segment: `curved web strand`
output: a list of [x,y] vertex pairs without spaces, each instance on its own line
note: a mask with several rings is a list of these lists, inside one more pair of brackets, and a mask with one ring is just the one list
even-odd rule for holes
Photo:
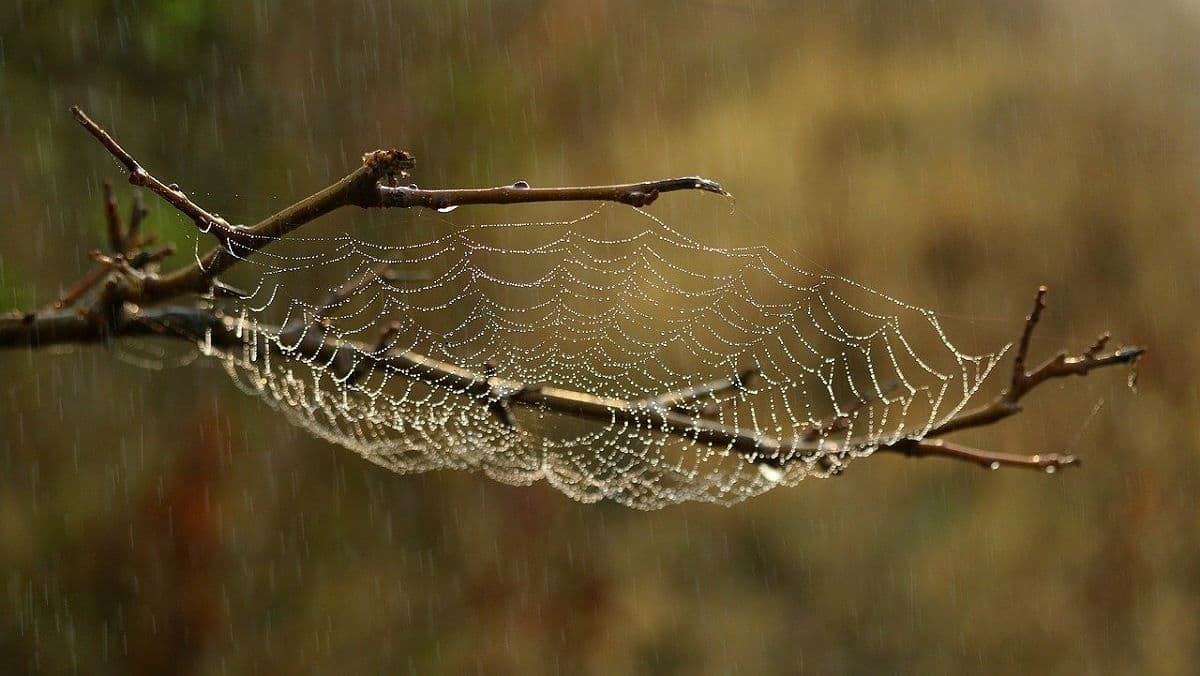
[[[419,242],[399,244],[350,238],[290,238],[248,261],[258,279],[251,297],[233,302],[244,328],[277,348],[259,351],[257,339],[235,353],[201,349],[219,359],[244,390],[262,398],[295,424],[398,473],[470,468],[510,485],[546,481],[572,498],[587,502],[608,499],[646,510],[691,500],[728,504],[815,476],[828,476],[886,443],[919,438],[963,409],[997,362],[1000,354],[968,355],[955,348],[933,314],[838,276],[804,271],[766,247],[720,248],[694,241],[643,210],[605,206],[574,220],[453,226],[433,217],[430,226],[449,230]],[[372,365],[366,357],[408,351],[487,376],[631,401],[658,401],[645,418],[584,419],[533,407],[503,407],[461,386],[391,362]],[[657,430],[649,417],[664,406],[695,421],[710,421],[785,442],[800,440],[807,449],[767,458]],[[311,336],[327,343],[358,342],[365,367],[351,369],[295,348]],[[747,382],[664,401],[663,396],[732,377],[748,372]],[[310,291],[321,282],[331,285],[323,298]]]

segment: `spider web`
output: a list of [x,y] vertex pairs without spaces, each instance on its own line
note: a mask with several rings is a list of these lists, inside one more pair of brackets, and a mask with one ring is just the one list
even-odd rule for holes
[[[610,499],[643,510],[692,500],[728,504],[815,476],[831,476],[885,444],[923,437],[932,427],[953,417],[973,397],[1001,354],[967,355],[952,346],[934,314],[835,275],[805,271],[765,247],[719,248],[693,240],[644,210],[606,205],[573,219],[539,222],[456,225],[428,212],[427,226],[404,231],[436,233],[401,245],[380,237],[290,237],[244,261],[257,286],[247,298],[231,301],[239,329],[254,334],[243,350],[221,351],[202,343],[201,352],[217,357],[240,386],[284,414],[291,422],[401,474],[446,469],[474,469],[504,483],[523,485],[543,480],[580,502]],[[527,388],[547,386],[629,402],[633,415],[587,418],[539,405],[513,405],[416,365],[379,359],[397,353],[416,355],[470,371],[478,382],[518,383]],[[665,411],[783,442],[783,450],[771,457],[666,431],[652,423]],[[343,352],[307,349],[313,345],[353,346],[349,365]],[[692,397],[679,394],[709,382],[726,384]],[[326,298],[314,298],[312,289],[328,284]]]

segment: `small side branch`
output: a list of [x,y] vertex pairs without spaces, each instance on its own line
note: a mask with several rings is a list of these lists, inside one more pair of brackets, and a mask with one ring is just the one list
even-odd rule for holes
[[122,223],[111,181],[105,180],[103,186],[106,221],[111,251],[118,253],[125,253],[129,248],[126,232]]
[[[219,237],[232,237],[232,227],[223,219],[208,212],[190,200],[176,184],[167,185],[149,173],[102,128],[92,120],[77,106],[72,106],[71,111],[79,123],[109,151],[124,167],[128,173],[128,179],[131,184],[149,189],[189,218],[203,231],[211,232]],[[115,214],[115,203],[113,209]]]
[[109,266],[101,265],[95,265],[86,275],[57,299],[51,306],[55,309],[62,309],[72,306],[104,279],[110,270]]
[[760,369],[756,367],[750,367],[729,377],[694,386],[668,392],[656,396],[640,403],[647,408],[661,408],[681,411],[701,400],[711,400],[704,403],[714,403],[721,396],[734,391],[747,391],[751,384],[760,375]]
[[1079,459],[1073,455],[1048,454],[1024,455],[997,452],[975,448],[939,439],[928,439],[920,441],[907,441],[879,448],[883,452],[893,452],[916,458],[927,457],[941,457],[973,463],[985,468],[994,470],[1003,467],[1015,467],[1053,472],[1062,467],[1080,465]]
[[330,311],[343,305],[377,279],[382,279],[386,271],[386,264],[380,264],[373,267],[330,291],[322,302],[311,313],[305,312],[303,316],[287,323],[284,327],[282,335],[286,338],[298,336],[307,326],[320,327],[328,323],[327,316]]

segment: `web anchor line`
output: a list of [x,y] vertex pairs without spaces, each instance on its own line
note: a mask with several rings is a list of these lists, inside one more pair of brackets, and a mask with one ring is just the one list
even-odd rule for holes
[[[475,468],[510,484],[544,479],[578,500],[612,499],[645,509],[692,499],[728,503],[815,475],[839,475],[850,460],[884,452],[954,459],[993,468],[1007,466],[1052,470],[1078,463],[1072,455],[1014,455],[966,447],[941,438],[959,430],[988,425],[1020,412],[1024,395],[1045,381],[1138,360],[1142,347],[1109,348],[1107,334],[1078,355],[1059,354],[1031,370],[1026,366],[1033,333],[1046,302],[1041,288],[1017,345],[1011,376],[1002,394],[980,408],[967,408],[1000,356],[962,354],[950,344],[933,314],[843,279],[804,272],[762,247],[720,249],[694,241],[641,209],[669,191],[727,194],[715,181],[693,177],[603,186],[533,188],[523,181],[495,188],[437,191],[399,185],[416,161],[400,149],[366,153],[361,166],[342,179],[251,226],[232,225],[151,174],[78,107],[75,117],[128,171],[130,182],[153,192],[217,240],[217,246],[184,268],[158,272],[170,250],[148,250],[137,203],[126,226],[110,189],[104,195],[110,252],[94,254],[98,266],[53,305],[39,311],[0,316],[0,346],[36,346],[153,337],[183,340],[221,361],[238,382],[297,424],[397,472],[413,472],[446,467]],[[600,200],[625,205],[570,221],[466,226],[442,237],[406,244],[296,237],[292,231],[341,207],[446,209],[461,205]],[[334,265],[351,266],[319,302],[306,303],[311,269]],[[262,275],[254,292],[240,291],[220,278],[233,268]]]

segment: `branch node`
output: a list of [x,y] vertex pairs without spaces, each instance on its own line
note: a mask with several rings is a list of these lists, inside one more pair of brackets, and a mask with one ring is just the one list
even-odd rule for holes
[[647,191],[632,191],[625,194],[621,199],[622,202],[630,206],[639,208],[647,206],[653,203],[659,197],[659,191],[656,189],[651,189]]
[[402,178],[408,177],[408,170],[413,168],[416,163],[416,157],[404,150],[395,149],[375,150],[364,154],[362,160],[363,166],[375,182],[387,178],[392,184]]
[[1102,352],[1112,337],[1107,331],[1099,336],[1092,346],[1087,349],[1084,354],[1084,358],[1087,360],[1094,360],[1100,352]]

